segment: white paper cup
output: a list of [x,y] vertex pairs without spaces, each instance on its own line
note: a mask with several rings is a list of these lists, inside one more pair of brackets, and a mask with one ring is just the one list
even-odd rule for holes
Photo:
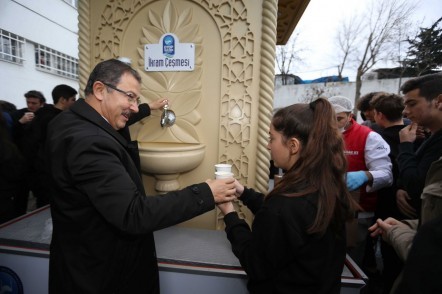
[[215,171],[215,179],[220,179],[233,178],[234,174],[230,172],[221,171],[217,171],[216,173]]
[[231,171],[232,165],[230,164],[215,164],[215,168],[216,172],[227,172],[231,173]]

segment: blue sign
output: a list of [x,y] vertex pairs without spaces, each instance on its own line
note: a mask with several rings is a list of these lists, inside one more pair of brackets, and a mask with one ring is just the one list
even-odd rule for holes
[[157,44],[146,44],[145,47],[144,57],[145,65],[145,70],[150,72],[173,71],[193,71],[195,67],[195,43],[181,43],[178,37],[170,32],[162,36]]
[[23,294],[23,286],[21,281],[17,274],[9,268],[2,266],[0,266],[0,293],[17,294]]
[[169,58],[173,58],[173,57],[175,54],[175,40],[173,36],[171,35],[165,35],[163,39],[163,55]]

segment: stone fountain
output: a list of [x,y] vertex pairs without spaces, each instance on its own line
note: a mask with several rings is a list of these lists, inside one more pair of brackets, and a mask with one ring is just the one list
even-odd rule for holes
[[155,175],[154,176],[156,180],[155,189],[158,193],[163,194],[172,191],[180,189],[180,186],[178,180],[180,174],[186,172],[190,171],[200,165],[204,157],[205,151],[205,144],[187,144],[165,143],[151,143],[141,142],[139,145],[139,151],[141,163],[141,168],[144,173]]

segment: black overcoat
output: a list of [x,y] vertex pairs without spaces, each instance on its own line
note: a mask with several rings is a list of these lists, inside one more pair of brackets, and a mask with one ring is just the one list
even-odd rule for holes
[[204,183],[190,186],[184,189],[161,196],[146,196],[140,176],[128,150],[129,142],[110,126],[102,116],[86,103],[84,99],[79,99],[70,109],[62,113],[50,122],[46,144],[46,153],[49,170],[53,181],[52,186],[51,212],[53,221],[53,234],[50,249],[49,293],[159,293],[158,269],[153,235],[153,231],[173,225],[208,211],[214,208],[213,196],[208,185]]

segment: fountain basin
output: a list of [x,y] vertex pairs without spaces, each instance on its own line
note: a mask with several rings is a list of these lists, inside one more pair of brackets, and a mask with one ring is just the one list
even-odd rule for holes
[[155,190],[162,194],[180,189],[178,178],[181,172],[182,173],[190,171],[198,166],[204,158],[205,152],[205,144],[155,143],[151,143],[139,142],[139,151],[141,167],[142,172],[153,175],[156,179]]
[[187,172],[197,167],[203,160],[205,153],[205,144],[155,143],[151,143],[139,142],[139,152],[141,164],[141,168],[143,172],[156,175],[157,174],[171,174]]

